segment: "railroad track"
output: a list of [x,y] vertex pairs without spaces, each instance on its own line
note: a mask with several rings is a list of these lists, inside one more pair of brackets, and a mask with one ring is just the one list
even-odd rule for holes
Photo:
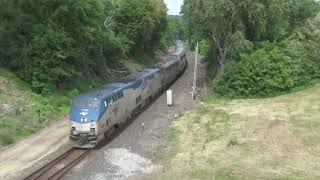
[[73,148],[71,149],[55,159],[49,163],[25,178],[25,180],[48,180],[46,179],[54,180],[59,179],[73,167],[83,159],[90,151],[89,149],[77,149]]

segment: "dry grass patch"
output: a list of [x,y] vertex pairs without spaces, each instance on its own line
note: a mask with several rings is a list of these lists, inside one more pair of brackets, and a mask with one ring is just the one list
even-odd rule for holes
[[173,127],[176,133],[172,141],[174,145],[173,151],[167,161],[165,171],[160,179],[164,178],[195,179],[320,179],[320,84],[310,89],[287,95],[274,98],[254,100],[240,100],[213,102],[205,102],[196,109],[186,113],[178,120],[174,123]]

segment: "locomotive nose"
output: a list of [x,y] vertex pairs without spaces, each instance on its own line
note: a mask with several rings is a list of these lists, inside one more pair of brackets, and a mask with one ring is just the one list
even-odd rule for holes
[[71,126],[71,133],[75,135],[79,134],[83,134],[96,135],[96,133],[97,127],[95,122],[91,123],[81,124],[74,122],[73,122]]
[[78,124],[80,123],[73,122],[71,128],[71,132],[69,138],[73,147],[84,148],[92,148],[96,146],[98,138],[97,126],[95,122],[91,123],[84,123]]

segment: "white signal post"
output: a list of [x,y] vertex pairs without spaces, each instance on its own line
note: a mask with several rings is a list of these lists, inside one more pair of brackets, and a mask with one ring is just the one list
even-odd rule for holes
[[192,92],[192,99],[195,100],[197,95],[197,74],[198,58],[198,41],[197,43],[195,55],[195,58],[194,71],[193,83]]
[[167,91],[167,104],[169,107],[173,105],[173,93],[171,89],[170,89],[168,90]]

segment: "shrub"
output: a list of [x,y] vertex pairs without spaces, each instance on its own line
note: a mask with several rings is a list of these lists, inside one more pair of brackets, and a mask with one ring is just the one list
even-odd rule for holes
[[228,146],[233,146],[238,145],[238,141],[236,137],[233,137],[229,139]]
[[289,40],[289,39],[282,42],[284,50],[284,51],[290,58],[290,64],[292,68],[292,75],[294,80],[295,86],[302,85],[303,85],[313,79],[313,75],[315,74],[313,66],[314,67],[316,67],[312,60],[310,59],[308,50],[306,49],[305,44],[296,39],[293,39]]
[[268,96],[280,92],[287,91],[294,86],[294,80],[292,76],[292,72],[291,67],[289,63],[289,58],[286,54],[282,52],[280,48],[271,43],[263,44],[263,48],[257,50],[251,54],[246,54],[241,56],[240,62],[235,62],[233,61],[227,64],[225,69],[225,73],[218,76],[214,83],[214,91],[221,95],[232,97],[238,96],[242,97],[261,96]]
[[15,142],[14,139],[7,134],[0,133],[0,145],[7,145],[11,144]]
[[200,40],[199,47],[199,52],[202,57],[205,57],[209,51],[210,45],[208,41],[206,40],[202,40],[201,42]]

